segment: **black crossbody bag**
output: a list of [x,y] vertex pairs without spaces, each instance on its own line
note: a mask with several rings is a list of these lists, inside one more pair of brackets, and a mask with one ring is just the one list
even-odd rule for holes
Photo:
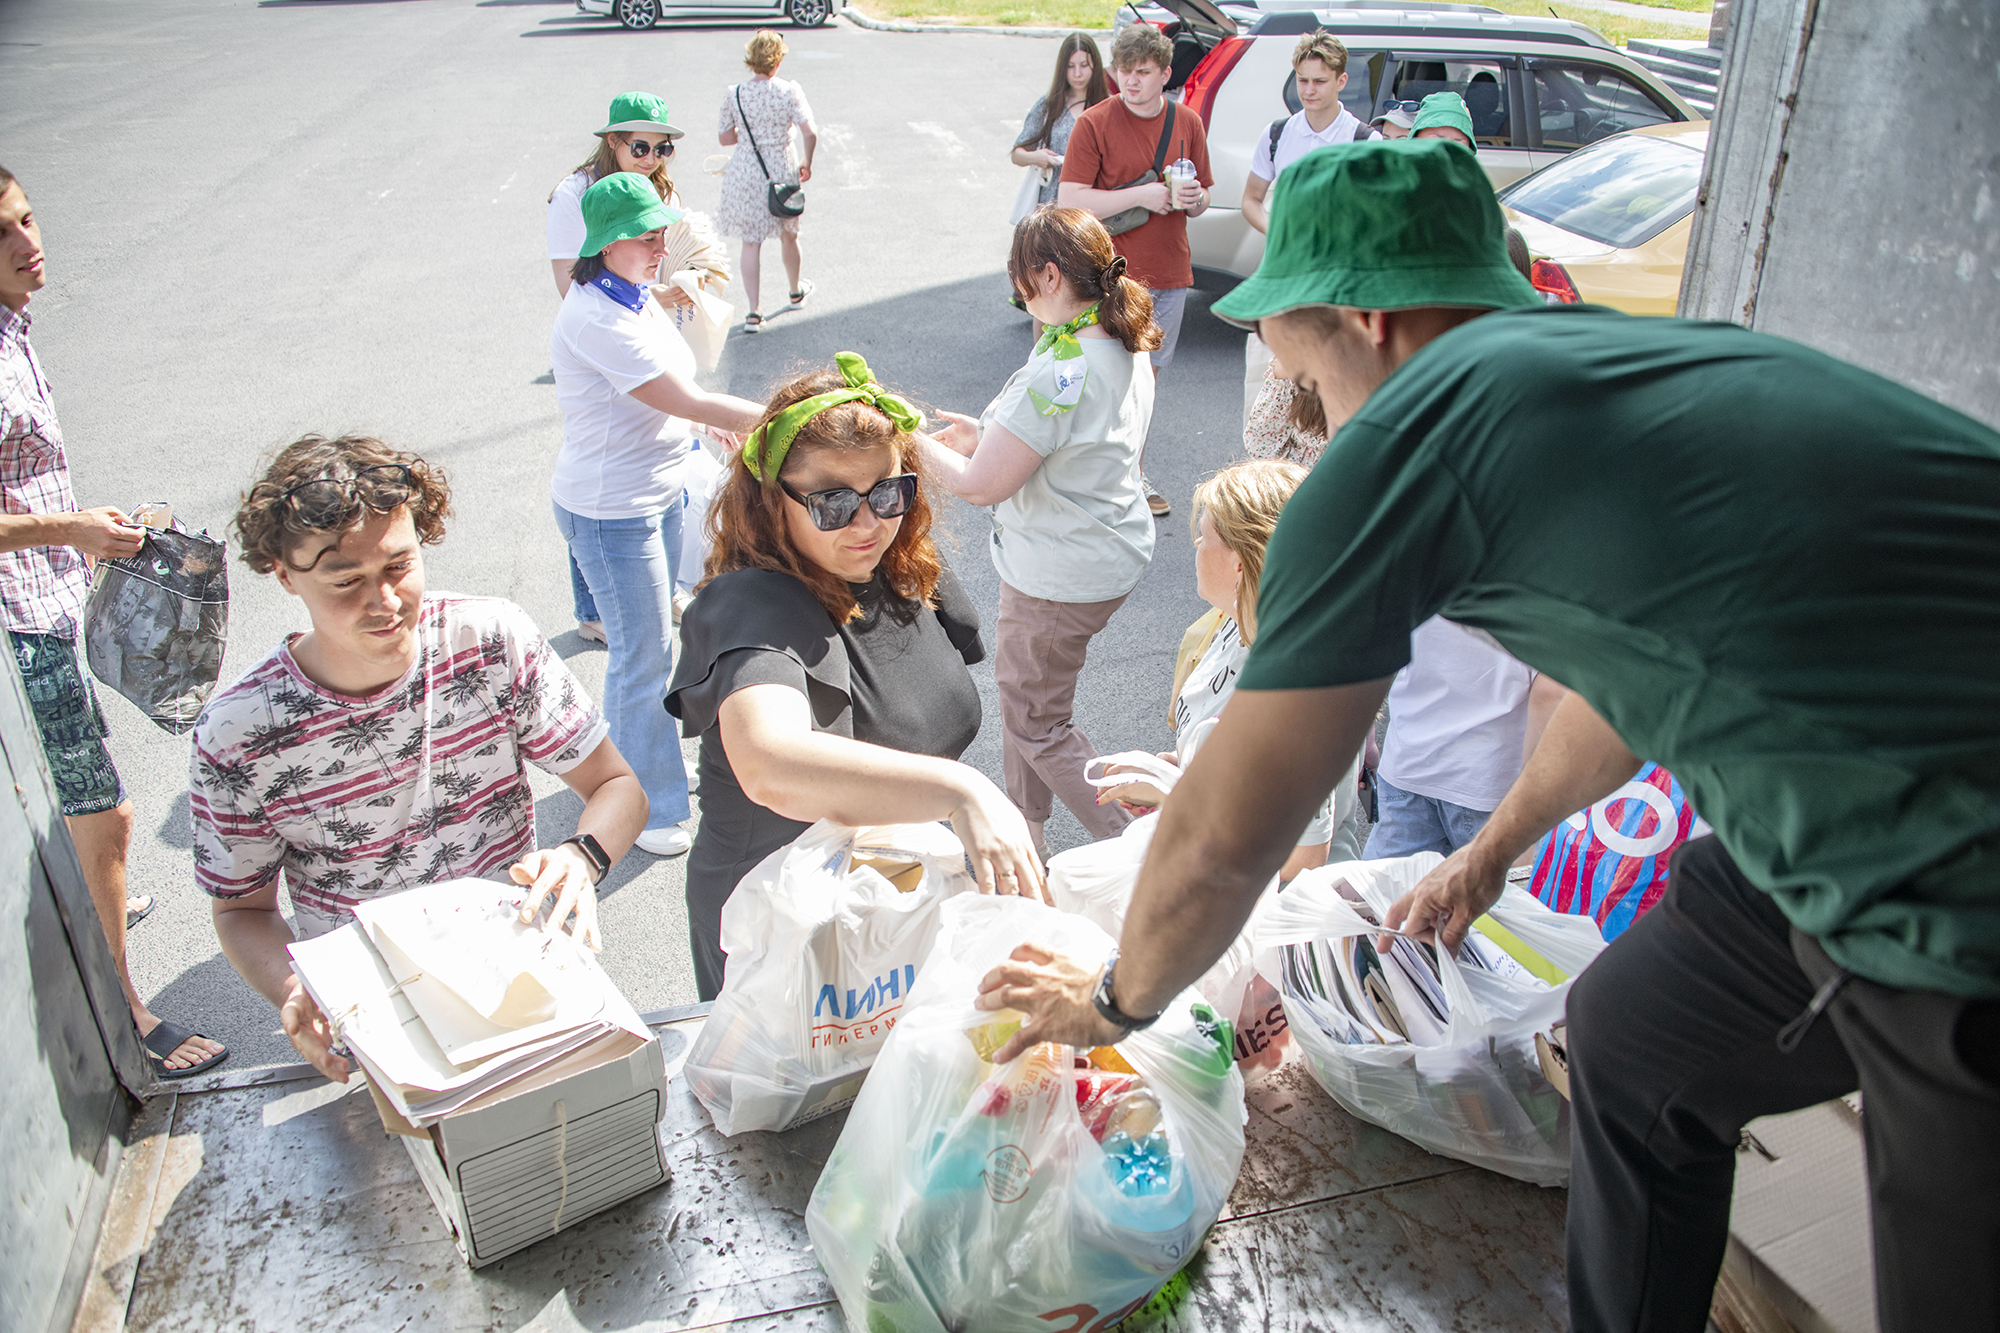
[[[1125,189],[1162,180],[1168,150],[1174,128],[1176,105],[1168,99],[1164,113],[1165,123],[1156,148],[1155,160],[1151,170],[1113,189]],[[1114,236],[1134,229],[1154,216],[1152,211],[1142,206],[1136,206],[1100,219],[1107,233]]]
[[759,149],[742,105],[739,85],[735,90],[734,96],[739,112],[739,122],[767,182],[767,209],[772,216],[780,218],[797,217],[805,211],[806,201],[802,186],[778,183],[772,177]]

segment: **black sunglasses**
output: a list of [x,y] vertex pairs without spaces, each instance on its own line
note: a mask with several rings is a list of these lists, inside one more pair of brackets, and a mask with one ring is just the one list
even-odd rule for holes
[[292,518],[300,525],[313,530],[342,527],[363,506],[381,514],[391,512],[405,504],[417,490],[411,467],[401,464],[383,464],[364,467],[347,479],[320,478],[292,487],[282,497]]
[[[832,488],[802,495],[781,480],[778,485],[786,494],[806,507],[816,528],[822,531],[838,531],[848,526],[859,513],[864,496],[849,487]],[[888,477],[875,484],[865,496],[868,506],[881,519],[895,518],[906,514],[914,503],[918,487],[918,476],[914,472]]]
[[637,139],[627,139],[627,146],[632,155],[642,159],[652,154],[662,159],[672,156],[676,150],[672,140],[663,139],[655,143]]
[[1383,113],[1399,110],[1409,112],[1413,114],[1421,110],[1422,103],[1418,100],[1393,100],[1384,104],[1382,109]]

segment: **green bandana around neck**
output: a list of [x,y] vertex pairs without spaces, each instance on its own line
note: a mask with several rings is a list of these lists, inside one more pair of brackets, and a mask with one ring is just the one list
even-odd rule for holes
[[809,420],[823,410],[849,402],[865,401],[885,414],[900,431],[913,432],[921,428],[923,415],[904,399],[883,389],[875,380],[863,357],[845,350],[837,354],[836,363],[848,387],[819,394],[785,408],[775,419],[753,430],[745,441],[740,455],[747,470],[762,482],[774,483],[795,440]]
[[1099,303],[1094,302],[1067,323],[1048,326],[1037,341],[1030,364],[1036,380],[1047,378],[1050,392],[1043,394],[1032,381],[1026,389],[1030,400],[1042,416],[1056,416],[1074,410],[1080,402],[1087,377],[1088,366],[1077,333],[1082,329],[1099,323]]

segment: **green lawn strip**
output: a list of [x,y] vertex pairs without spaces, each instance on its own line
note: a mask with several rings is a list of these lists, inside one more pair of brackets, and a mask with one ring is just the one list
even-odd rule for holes
[[869,17],[883,20],[922,21],[979,26],[1021,26],[1103,31],[1110,29],[1119,0],[870,0],[854,6]]
[[[969,25],[1043,27],[1102,31],[1110,28],[1119,0],[866,0],[855,8],[875,19]],[[1585,23],[1619,46],[1634,38],[1690,39],[1703,36],[1699,29],[1633,19],[1602,11],[1540,0],[1481,0],[1508,13],[1548,16],[1553,9],[1555,16]],[[1659,7],[1696,11],[1709,9],[1710,0],[1634,0]]]

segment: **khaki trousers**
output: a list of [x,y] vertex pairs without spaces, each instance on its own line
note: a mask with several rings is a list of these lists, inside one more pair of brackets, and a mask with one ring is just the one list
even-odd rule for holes
[[1085,764],[1099,753],[1073,719],[1075,690],[1091,638],[1104,628],[1126,597],[1091,603],[1062,603],[1029,596],[1002,581],[999,605],[995,670],[1003,724],[1003,768],[1007,794],[1029,821],[1047,821],[1058,796],[1095,840],[1116,835],[1132,820],[1118,805],[1096,805],[1096,792],[1084,778]]

